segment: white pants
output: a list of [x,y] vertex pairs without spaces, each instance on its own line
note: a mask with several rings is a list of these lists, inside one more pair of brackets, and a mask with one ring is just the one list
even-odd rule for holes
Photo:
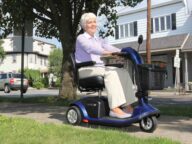
[[137,100],[135,96],[135,93],[133,89],[133,84],[129,74],[127,70],[123,68],[111,67],[98,67],[94,66],[96,67],[88,67],[80,68],[79,71],[79,76],[80,78],[84,78],[90,76],[95,76],[100,75],[104,76],[104,81],[107,94],[108,98],[109,105],[110,109],[112,109],[120,106],[125,104],[126,105],[132,104],[133,103]]

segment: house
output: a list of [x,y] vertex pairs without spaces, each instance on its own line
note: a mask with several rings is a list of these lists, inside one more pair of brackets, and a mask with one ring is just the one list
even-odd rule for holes
[[[48,57],[50,53],[56,46],[53,44],[42,41],[35,39],[31,36],[26,36],[25,39],[24,61],[24,68],[39,70],[40,70],[41,73],[47,73],[48,71]],[[2,45],[6,54],[6,56],[4,60],[0,62],[0,72],[17,72],[21,70],[21,35],[13,35],[15,36],[8,37],[5,39],[3,39],[4,43]]]
[[[48,57],[50,53],[56,46],[53,44],[46,42],[33,38],[33,23],[30,21],[26,21],[25,24],[25,31],[24,44],[25,42],[24,49],[24,68],[39,70],[43,74],[48,72]],[[17,29],[14,29],[13,34],[5,39],[3,39],[4,43],[2,45],[3,48],[6,53],[6,56],[4,60],[0,62],[0,72],[17,72],[21,70],[21,59],[22,35],[22,31]]]
[[[192,54],[192,11],[191,0],[163,0],[159,1],[153,0],[151,2],[151,55],[152,61],[159,61],[166,64],[166,66],[168,73],[167,78],[165,82],[165,87],[174,87],[175,83],[175,77],[176,69],[174,66],[174,58],[176,54],[176,51],[179,52],[179,57],[181,58],[179,71],[180,73],[180,81],[184,86],[187,91],[189,87],[187,82],[192,81],[192,58],[191,60]],[[120,48],[127,47],[132,47],[137,50],[138,46],[137,41],[138,36],[142,34],[144,38],[144,41],[139,50],[139,52],[146,60],[146,49],[147,11],[147,0],[145,0],[133,8],[127,7],[121,8],[118,12],[119,17],[117,21],[117,26],[114,31],[115,31],[115,35],[113,38],[112,36],[108,38],[109,43],[115,46]]]

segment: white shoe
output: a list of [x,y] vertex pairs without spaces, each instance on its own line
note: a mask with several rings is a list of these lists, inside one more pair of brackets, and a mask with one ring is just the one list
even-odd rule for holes
[[109,115],[110,117],[123,118],[128,118],[132,116],[132,114],[128,113],[121,115],[123,114],[118,114],[112,111],[110,111]]

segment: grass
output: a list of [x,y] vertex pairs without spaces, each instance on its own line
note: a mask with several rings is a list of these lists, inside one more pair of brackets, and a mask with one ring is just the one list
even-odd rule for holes
[[179,144],[179,142],[173,141],[169,139],[163,138],[158,138],[158,137],[143,139],[134,137],[125,132],[116,130],[112,130],[96,129],[77,127],[66,125],[43,124],[35,121],[34,120],[19,118],[13,118],[2,116],[0,116],[0,138],[1,142],[0,143],[13,144],[26,144],[24,143],[31,144],[43,144],[41,143],[50,144],[83,144],[87,143],[96,144],[113,144],[111,143],[120,144],[141,144],[139,143],[146,144]]
[[179,116],[183,116],[192,118],[192,106],[190,105],[169,105],[165,106],[158,106],[158,108],[161,112],[162,115]]

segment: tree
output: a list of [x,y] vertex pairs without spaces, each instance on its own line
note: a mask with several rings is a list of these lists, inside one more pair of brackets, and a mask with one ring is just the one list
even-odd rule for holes
[[49,62],[49,72],[54,74],[55,76],[60,77],[61,77],[61,72],[62,58],[63,57],[62,54],[62,50],[58,48],[56,48],[52,51],[51,52],[48,58]]
[[26,23],[28,21],[33,21],[34,25],[36,28],[35,34],[39,36],[45,37],[49,38],[54,37],[61,41],[63,51],[62,70],[62,85],[59,91],[59,95],[66,98],[73,97],[75,96],[75,89],[73,89],[72,79],[70,75],[70,72],[68,60],[68,56],[73,50],[76,36],[82,31],[79,27],[79,23],[81,15],[85,12],[94,12],[95,14],[102,15],[102,14],[106,16],[107,22],[104,26],[108,28],[108,31],[104,33],[100,33],[104,36],[107,36],[113,34],[112,28],[116,25],[117,14],[116,13],[115,7],[123,5],[135,6],[137,3],[143,0],[1,0],[0,9],[0,31],[3,31],[2,36],[3,37],[12,32],[13,28],[16,29],[21,29],[24,19]]
[[3,42],[4,41],[0,40],[0,62],[4,60],[3,59],[5,58],[5,52],[2,46]]

